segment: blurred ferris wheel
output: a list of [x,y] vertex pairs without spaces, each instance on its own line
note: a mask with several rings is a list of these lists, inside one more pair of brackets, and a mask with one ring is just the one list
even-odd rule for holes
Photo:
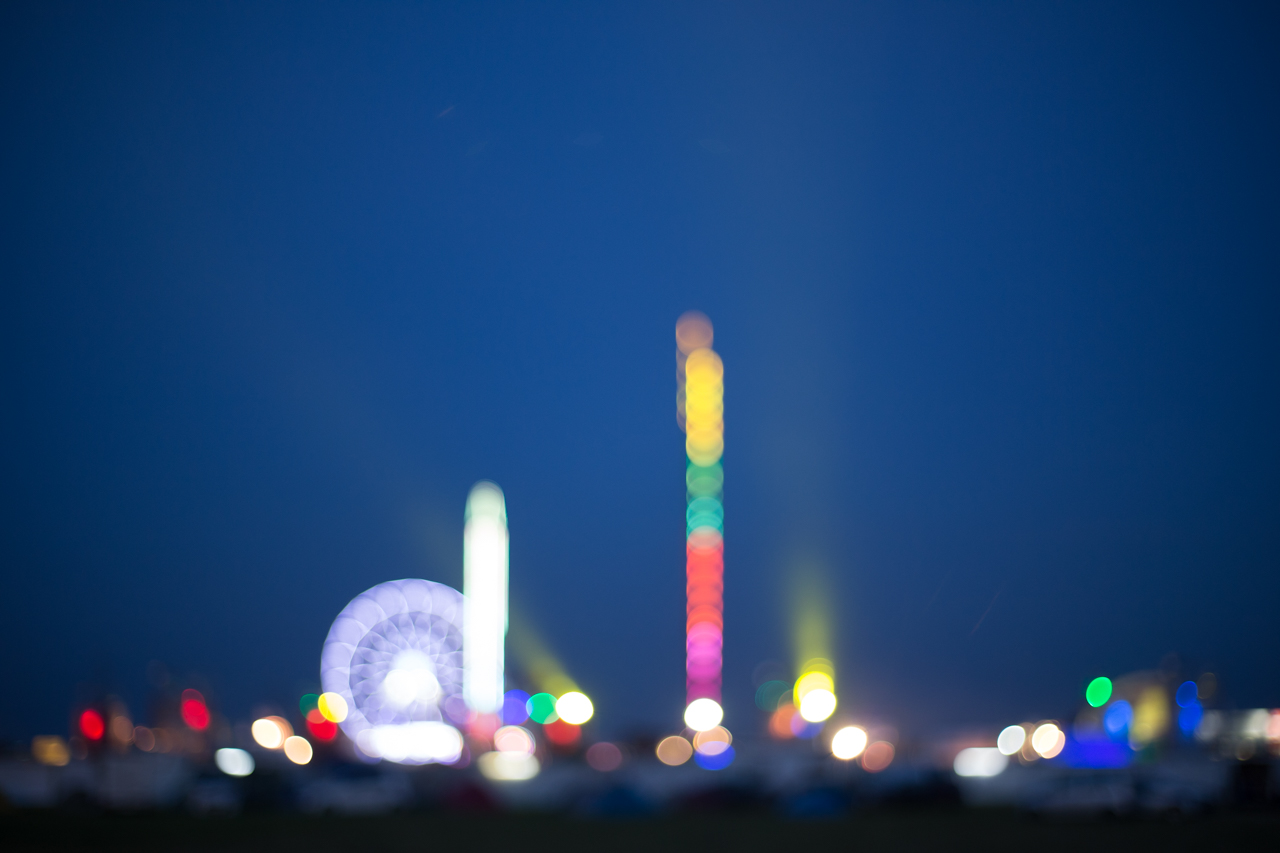
[[464,720],[462,631],[463,595],[446,585],[418,579],[406,579],[382,583],[355,597],[336,618],[322,648],[321,679],[324,690],[341,695],[351,711],[340,726],[366,756],[408,764],[457,761],[463,748],[462,736],[450,722]]

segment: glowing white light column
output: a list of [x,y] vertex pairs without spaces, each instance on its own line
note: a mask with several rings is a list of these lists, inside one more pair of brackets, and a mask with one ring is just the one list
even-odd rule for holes
[[495,714],[501,712],[504,695],[504,648],[508,622],[508,531],[503,491],[493,482],[481,481],[471,490],[466,507],[464,538],[464,595],[463,645],[464,669],[463,694],[468,707],[476,713]]

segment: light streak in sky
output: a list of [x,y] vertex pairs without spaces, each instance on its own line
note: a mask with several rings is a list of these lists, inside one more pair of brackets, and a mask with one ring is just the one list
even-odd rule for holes
[[504,497],[500,488],[492,482],[482,481],[473,486],[467,501],[464,537],[464,594],[463,645],[464,667],[463,694],[467,705],[474,713],[497,714],[502,710],[504,694],[504,651],[508,620],[508,531]]

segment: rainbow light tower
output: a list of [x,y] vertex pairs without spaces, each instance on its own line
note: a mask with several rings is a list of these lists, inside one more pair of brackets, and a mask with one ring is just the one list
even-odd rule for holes
[[493,482],[481,481],[472,488],[466,504],[464,539],[464,547],[463,696],[468,707],[477,714],[495,715],[501,712],[504,696],[504,650],[508,621],[509,540],[503,491]]
[[678,381],[677,410],[678,422],[686,434],[687,535],[686,552],[687,590],[686,725],[697,731],[708,731],[718,726],[724,714],[720,706],[723,633],[723,514],[722,497],[723,475],[723,366],[720,357],[711,349],[713,330],[710,321],[699,312],[685,313],[676,324]]

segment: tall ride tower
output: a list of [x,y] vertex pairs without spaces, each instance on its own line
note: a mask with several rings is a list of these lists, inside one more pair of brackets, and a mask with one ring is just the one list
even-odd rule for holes
[[686,676],[687,698],[685,721],[692,728],[701,732],[718,726],[723,714],[720,706],[723,635],[723,509],[722,505],[724,432],[723,407],[723,363],[712,348],[713,328],[707,317],[697,312],[687,312],[676,324],[678,382],[677,419],[686,436],[687,535],[686,550],[687,593]]

